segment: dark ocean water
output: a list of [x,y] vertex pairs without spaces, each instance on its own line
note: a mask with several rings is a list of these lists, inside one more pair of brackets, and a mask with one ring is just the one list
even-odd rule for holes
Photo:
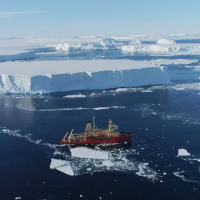
[[[94,59],[130,59],[135,60],[178,59],[197,60],[197,62],[189,64],[166,64],[172,85],[168,86],[145,87],[131,88],[119,92],[115,89],[106,90],[61,92],[50,94],[25,95],[21,94],[3,94],[0,97],[0,199],[5,200],[15,199],[36,200],[65,200],[69,199],[108,200],[132,199],[137,200],[200,200],[200,174],[199,169],[200,161],[200,101],[199,82],[200,72],[198,67],[200,59],[199,55],[167,55],[132,53],[123,53],[119,50],[74,52],[39,55],[25,61],[38,60]],[[84,131],[86,121],[91,120],[95,115],[97,127],[107,127],[109,117],[119,126],[120,131],[129,131],[133,133],[133,137],[128,144],[87,146],[89,148],[109,152],[113,159],[121,165],[116,168],[102,166],[101,162],[94,159],[71,158],[70,149],[75,147],[63,147],[59,145],[64,134],[73,128],[76,133]],[[70,160],[78,176],[70,176],[55,169],[50,169],[51,159]],[[178,149],[185,149],[192,155],[187,157],[178,157]],[[86,95],[82,98],[66,98],[67,95]]]
[[[37,96],[9,95],[2,95],[0,98],[0,138],[1,142],[0,149],[0,168],[1,174],[0,189],[0,196],[2,200],[13,199],[20,197],[27,200],[38,199],[137,199],[153,199],[174,200],[199,199],[200,195],[200,185],[199,162],[191,159],[200,159],[200,144],[199,146],[200,134],[199,130],[200,124],[200,96],[196,90],[179,91],[171,89],[163,88],[146,92],[136,91],[116,92],[116,90],[75,92],[86,95],[86,98],[63,98],[63,96],[69,95],[73,92],[68,92]],[[92,116],[96,116],[96,125],[99,127],[106,127],[110,117],[119,127],[122,131],[130,131],[134,134],[132,139],[129,144],[125,144],[106,146],[99,146],[99,149],[113,152],[120,148],[123,151],[130,151],[134,149],[136,151],[126,157],[134,162],[148,163],[149,169],[156,172],[156,178],[152,179],[145,175],[141,176],[130,170],[107,172],[103,169],[97,173],[88,173],[77,176],[70,176],[56,170],[50,169],[51,158],[64,159],[65,155],[71,155],[68,147],[55,146],[60,143],[60,141],[66,131],[70,131],[73,127],[76,132],[83,131],[87,120],[92,120]],[[178,149],[185,148],[192,156],[186,158],[178,157]],[[63,110],[67,108],[91,108],[86,110]],[[93,110],[100,107],[110,107],[110,109]],[[172,172],[179,172],[180,177],[175,176]],[[112,106],[123,106],[123,108],[112,108]],[[95,148],[93,145],[89,148]]]

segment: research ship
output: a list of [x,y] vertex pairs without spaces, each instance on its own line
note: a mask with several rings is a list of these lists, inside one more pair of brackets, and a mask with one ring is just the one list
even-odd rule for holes
[[131,139],[132,135],[131,133],[123,132],[119,132],[118,127],[117,125],[113,124],[111,119],[109,120],[109,124],[107,129],[100,129],[95,126],[95,117],[93,117],[93,129],[91,123],[89,122],[86,123],[85,132],[83,133],[74,134],[72,129],[70,134],[66,133],[61,141],[61,144],[92,144],[111,143],[119,143],[123,142],[128,141]]

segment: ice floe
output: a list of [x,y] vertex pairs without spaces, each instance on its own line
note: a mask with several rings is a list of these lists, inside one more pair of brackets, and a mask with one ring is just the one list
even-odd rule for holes
[[75,148],[71,148],[70,150],[71,154],[73,157],[86,158],[101,159],[109,159],[109,156],[108,152],[100,151],[98,151],[91,149],[83,147],[79,147]]
[[62,98],[83,98],[87,96],[85,95],[79,94],[77,95],[67,95]]
[[113,163],[109,160],[104,160],[106,161],[102,161],[102,164],[108,167],[110,167],[114,165],[114,163]]
[[53,169],[67,164],[67,162],[62,160],[54,159],[52,158],[51,160],[50,169]]
[[183,149],[178,149],[178,156],[190,156],[191,155],[187,150]]
[[51,160],[50,169],[57,169],[57,170],[69,175],[73,176],[74,174],[74,173],[69,162],[67,161],[62,160],[58,159],[54,159],[52,158]]
[[61,172],[62,172],[71,176],[74,176],[74,173],[72,169],[71,165],[67,165],[65,166],[57,167],[56,169]]

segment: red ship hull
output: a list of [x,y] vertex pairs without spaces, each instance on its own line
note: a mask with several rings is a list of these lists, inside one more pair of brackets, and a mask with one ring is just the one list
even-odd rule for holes
[[110,143],[118,143],[126,141],[129,141],[131,139],[132,135],[133,134],[127,134],[125,135],[121,135],[116,137],[100,138],[86,138],[86,140],[84,141],[70,141],[70,142],[67,140],[63,140],[62,139],[61,144],[95,144]]

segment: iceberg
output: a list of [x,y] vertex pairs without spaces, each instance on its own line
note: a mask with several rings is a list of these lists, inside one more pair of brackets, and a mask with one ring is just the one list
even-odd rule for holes
[[100,89],[117,88],[138,86],[147,85],[169,84],[170,82],[167,71],[167,67],[159,66],[143,61],[121,60],[66,60],[62,61],[43,61],[21,62],[18,61],[14,62],[8,62],[0,63],[0,93],[28,93],[68,91],[77,90]]

